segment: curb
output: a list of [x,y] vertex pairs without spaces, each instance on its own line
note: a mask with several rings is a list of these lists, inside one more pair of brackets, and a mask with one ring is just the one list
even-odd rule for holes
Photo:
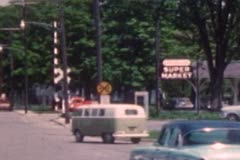
[[52,122],[56,124],[65,128],[69,128],[70,127],[70,123],[68,124],[64,123],[64,119],[60,118],[56,118],[58,119],[51,119],[50,122]]
[[[68,128],[69,127],[67,123],[66,125],[64,122],[64,118],[61,118],[61,116],[54,118],[47,119],[49,120],[46,121],[51,122],[57,125],[61,126],[65,128]],[[14,112],[20,115],[28,117],[31,116],[36,116],[40,117],[43,115],[41,114],[30,111],[28,111],[28,114],[27,112],[26,114],[24,110],[14,110]]]
[[24,110],[15,110],[12,112],[19,113],[17,114],[28,116],[29,115],[33,115],[37,116],[38,115],[39,117],[40,114],[35,113],[31,111],[28,111],[26,114]]

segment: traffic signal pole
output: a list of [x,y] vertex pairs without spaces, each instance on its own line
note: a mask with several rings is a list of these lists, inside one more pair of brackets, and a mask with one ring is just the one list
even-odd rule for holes
[[68,67],[67,61],[66,44],[65,28],[64,23],[64,7],[63,0],[59,0],[59,16],[60,26],[60,39],[61,51],[63,63],[63,94],[64,98],[65,114],[65,122],[67,125],[70,121],[69,112],[69,107],[68,92],[67,71],[67,65]]

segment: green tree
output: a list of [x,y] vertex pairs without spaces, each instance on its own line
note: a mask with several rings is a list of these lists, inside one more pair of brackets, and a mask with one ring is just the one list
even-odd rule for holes
[[[103,66],[103,79],[109,81],[113,84],[113,89],[121,91],[125,87],[125,91],[145,89],[150,90],[155,87],[155,65],[156,61],[155,48],[155,27],[158,16],[160,17],[160,32],[161,58],[177,58],[181,57],[188,58],[195,57],[194,53],[199,50],[196,44],[196,34],[190,29],[186,27],[184,31],[175,24],[175,13],[177,1],[173,0],[169,1],[155,0],[130,0],[121,0],[117,1],[113,0],[105,0],[101,5],[101,14]],[[72,80],[70,87],[71,89],[84,88],[88,96],[96,91],[96,74],[97,76],[95,42],[95,30],[93,22],[93,7],[92,0],[64,0],[65,25],[66,30],[68,65],[72,70],[71,76]],[[30,86],[35,83],[50,84],[54,76],[48,74],[52,72],[53,47],[52,36],[52,29],[45,26],[29,24],[26,29],[26,50],[28,66],[29,66],[28,72],[30,80]],[[48,1],[34,5],[27,6],[26,20],[51,24],[53,21],[58,19],[59,8],[54,1]],[[9,6],[4,8],[0,15],[1,19],[0,24],[2,28],[5,24],[10,24],[6,27],[18,26],[21,18],[21,6]],[[15,79],[21,82],[25,72],[24,67],[25,60],[23,56],[14,51],[14,59],[15,67],[14,71]],[[23,50],[22,32],[12,34],[11,42],[11,46],[20,50]],[[178,87],[179,94],[182,94],[182,81],[177,85],[163,81],[162,87],[169,92],[175,92]],[[8,33],[0,33],[1,40],[5,41]],[[183,17],[178,17],[178,20],[182,20],[186,24]],[[23,88],[20,82],[18,88]]]
[[206,0],[186,0],[182,1],[180,0],[178,4],[179,12],[178,12],[181,17],[178,17],[179,26],[183,29],[187,29],[192,32],[198,38],[197,41],[201,48],[206,58],[208,63],[210,82],[209,86],[211,94],[211,100],[213,109],[218,109],[221,107],[222,95],[222,91],[224,75],[224,71],[226,67],[236,55],[237,51],[239,48],[239,15],[240,3],[235,0],[214,0],[210,1]]
[[[154,68],[154,60],[155,58],[153,50],[154,38],[154,26],[152,17],[151,12],[151,6],[147,3],[135,1],[127,2],[123,0],[121,1],[109,1],[104,5],[102,9],[103,31],[103,48],[104,70],[104,77],[106,78],[114,84],[114,86],[124,87],[130,89],[143,89],[144,87],[148,88],[152,86],[149,82],[153,82],[155,69]],[[142,14],[143,5],[145,7],[144,14]]]

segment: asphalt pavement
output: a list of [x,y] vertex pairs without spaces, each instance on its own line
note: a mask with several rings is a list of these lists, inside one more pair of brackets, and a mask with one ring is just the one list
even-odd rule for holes
[[101,137],[91,137],[86,136],[83,143],[76,143],[74,137],[70,132],[69,128],[63,128],[68,126],[63,126],[56,122],[62,121],[61,117],[57,114],[37,114],[30,112],[26,114],[22,111],[15,111],[11,112],[7,111],[2,111],[0,114],[0,128],[1,132],[0,141],[0,150],[1,160],[69,160],[100,160],[116,160],[129,159],[129,155],[131,150],[137,147],[148,145],[152,145],[152,142],[148,141],[143,141],[139,144],[133,144],[128,140],[117,139],[114,144],[108,144],[102,143]]

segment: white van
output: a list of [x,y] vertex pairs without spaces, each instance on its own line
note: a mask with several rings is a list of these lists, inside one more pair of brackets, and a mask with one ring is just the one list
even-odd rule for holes
[[85,135],[86,136],[101,136],[104,143],[114,143],[115,138],[130,138],[132,143],[139,143],[143,137],[147,137],[149,135],[146,129],[146,120],[147,118],[145,113],[143,107],[137,105],[129,104],[91,104],[87,105],[84,105],[77,109],[73,115],[72,120],[72,131],[75,136],[76,142],[82,142]]

